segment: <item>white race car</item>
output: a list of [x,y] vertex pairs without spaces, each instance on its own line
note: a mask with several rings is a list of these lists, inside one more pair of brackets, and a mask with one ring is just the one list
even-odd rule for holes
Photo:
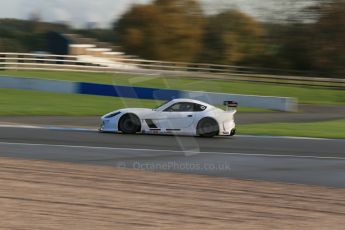
[[217,135],[228,136],[234,136],[236,131],[234,119],[234,115],[236,112],[237,103],[232,101],[225,101],[224,104],[227,108],[225,111],[209,104],[200,101],[189,99],[174,99],[167,102],[155,109],[139,108],[131,108],[116,110],[101,117],[102,123],[100,128],[100,132],[119,132],[127,134],[143,133],[148,134],[160,134],[183,135],[188,135],[208,137],[212,137]]

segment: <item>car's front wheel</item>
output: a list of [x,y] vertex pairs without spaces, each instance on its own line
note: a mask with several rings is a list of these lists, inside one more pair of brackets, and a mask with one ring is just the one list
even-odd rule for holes
[[141,127],[139,118],[136,115],[132,114],[127,114],[122,117],[121,118],[119,122],[119,130],[126,134],[134,134],[140,131]]
[[199,136],[204,137],[211,137],[215,136],[219,134],[219,130],[218,123],[214,120],[210,118],[203,118],[199,123],[197,127],[197,132]]

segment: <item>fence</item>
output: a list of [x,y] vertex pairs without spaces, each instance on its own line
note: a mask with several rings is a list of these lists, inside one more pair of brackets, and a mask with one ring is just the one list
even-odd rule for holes
[[[339,88],[345,88],[345,79],[332,78],[308,77],[296,76],[302,73],[300,72],[291,71],[291,76],[264,74],[274,69],[221,65],[175,62],[155,61],[126,58],[115,58],[111,59],[80,56],[67,56],[44,54],[14,53],[0,53],[0,70],[43,70],[66,71],[91,72],[119,72],[148,75],[181,76],[197,78],[205,78],[240,81],[257,82],[287,84],[293,84],[311,86]],[[279,73],[287,73],[286,70],[273,70]]]

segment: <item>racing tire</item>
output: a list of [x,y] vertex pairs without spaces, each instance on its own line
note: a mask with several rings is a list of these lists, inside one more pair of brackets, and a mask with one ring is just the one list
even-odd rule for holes
[[198,123],[197,130],[197,134],[202,137],[213,137],[219,134],[219,128],[218,124],[214,119],[208,118],[204,118]]
[[139,118],[136,115],[132,114],[124,114],[126,115],[122,116],[119,122],[119,129],[122,133],[127,134],[134,134],[140,131],[141,130],[141,126]]

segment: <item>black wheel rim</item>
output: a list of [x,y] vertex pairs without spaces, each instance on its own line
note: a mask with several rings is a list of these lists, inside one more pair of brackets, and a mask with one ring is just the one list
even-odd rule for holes
[[207,122],[203,124],[202,128],[202,132],[205,134],[211,133],[214,132],[214,127],[211,123]]
[[127,131],[133,131],[135,127],[134,123],[129,119],[126,119],[124,122],[124,126],[123,128]]
[[217,135],[218,131],[218,127],[216,123],[214,121],[210,120],[205,120],[201,122],[199,127],[198,130],[199,135],[207,137],[211,137],[212,136]]
[[132,134],[137,133],[135,132],[139,131],[140,126],[139,122],[137,118],[132,116],[126,116],[128,117],[124,117],[120,122],[120,129],[123,133]]

